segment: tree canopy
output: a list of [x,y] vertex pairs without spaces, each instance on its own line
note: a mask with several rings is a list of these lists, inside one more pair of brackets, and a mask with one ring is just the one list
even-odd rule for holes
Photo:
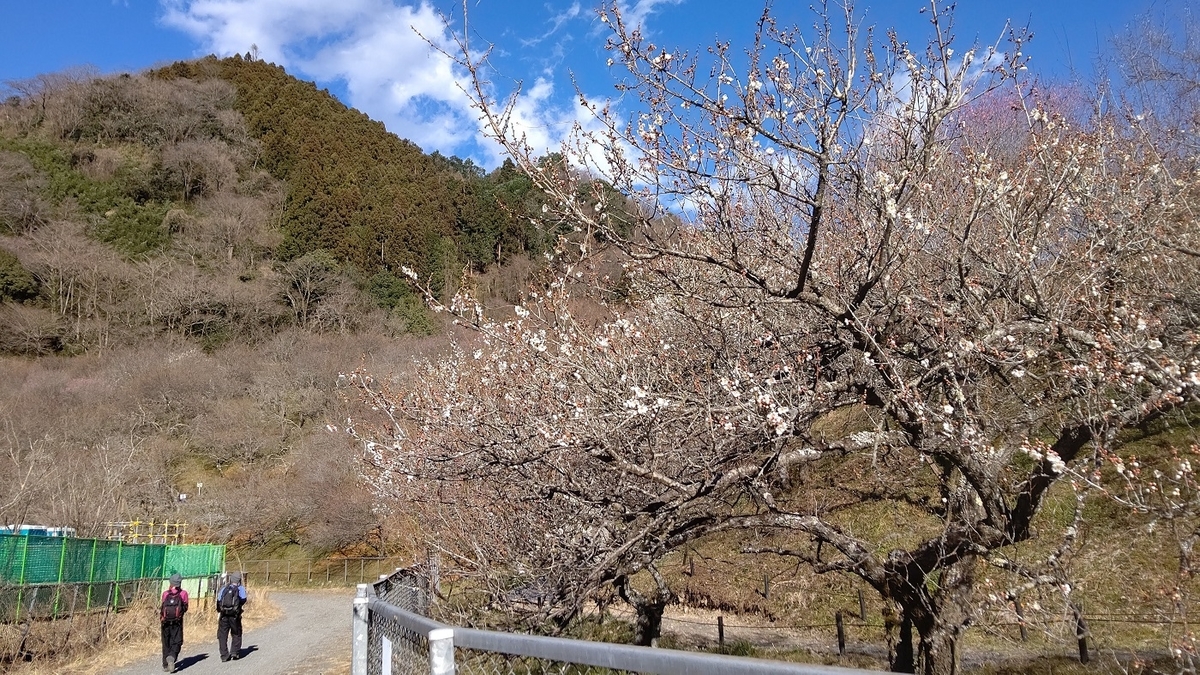
[[[652,619],[673,596],[656,567],[667,553],[717,532],[772,532],[743,550],[795,559],[817,572],[854,575],[873,587],[892,610],[891,663],[895,670],[945,674],[957,670],[956,642],[986,602],[978,583],[986,568],[1010,586],[1050,584],[1073,606],[1063,562],[1074,546],[1087,483],[1068,479],[1094,473],[1123,446],[1124,434],[1199,399],[1200,327],[1192,298],[1200,279],[1200,261],[1189,248],[1197,190],[1195,157],[1173,153],[1121,115],[1074,116],[1025,80],[1019,32],[1006,45],[953,45],[950,10],[933,4],[931,43],[919,50],[892,33],[880,46],[861,33],[852,10],[818,9],[815,32],[779,26],[765,13],[743,64],[724,43],[697,54],[652,44],[611,5],[602,11],[613,59],[622,65],[620,88],[641,105],[628,119],[613,108],[593,106],[600,132],[577,130],[564,155],[585,171],[538,171],[538,159],[509,123],[515,99],[497,99],[479,72],[485,55],[462,50],[459,63],[474,75],[476,102],[494,134],[545,194],[549,213],[599,237],[624,254],[629,303],[607,306],[598,322],[579,313],[603,282],[585,254],[508,316],[491,318],[466,296],[450,306],[479,331],[480,341],[427,368],[421,386],[389,390],[362,372],[363,393],[388,416],[390,428],[371,438],[369,457],[382,477],[432,478],[443,492],[470,479],[462,497],[484,514],[479,528],[463,527],[464,555],[538,570],[551,617],[568,622],[592,593],[609,585]],[[581,176],[597,176],[645,209],[610,212],[604,193],[580,201]],[[528,532],[522,548],[485,529],[505,504],[511,524]],[[1067,522],[1043,520],[1041,511],[1055,493],[1075,506]],[[653,592],[640,592],[630,580],[645,571]],[[1037,535],[1047,544],[1038,550],[1021,545]],[[852,527],[869,513],[877,526]]]

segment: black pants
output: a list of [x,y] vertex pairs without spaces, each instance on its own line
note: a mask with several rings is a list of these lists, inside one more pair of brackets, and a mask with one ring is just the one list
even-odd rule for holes
[[[240,656],[243,630],[241,615],[228,616],[223,614],[218,618],[217,638],[221,660],[225,660],[230,656]],[[232,636],[229,640],[227,647],[227,636]]]
[[161,624],[161,633],[163,666],[165,667],[168,656],[173,657],[177,662],[183,642],[183,625],[182,621]]

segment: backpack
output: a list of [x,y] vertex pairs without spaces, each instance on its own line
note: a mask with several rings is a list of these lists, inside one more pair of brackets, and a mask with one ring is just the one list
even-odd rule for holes
[[240,608],[240,600],[238,588],[235,584],[228,584],[222,591],[218,601],[218,609],[221,614],[227,616],[236,616]]
[[172,587],[163,598],[161,610],[161,623],[175,623],[182,620],[184,611],[183,608],[182,595],[180,589]]

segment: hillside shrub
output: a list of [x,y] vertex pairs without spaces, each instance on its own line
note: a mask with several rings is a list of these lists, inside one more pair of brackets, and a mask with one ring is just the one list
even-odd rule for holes
[[7,251],[0,249],[0,302],[26,302],[33,299],[38,295],[39,287],[37,280],[32,273],[25,269],[18,258]]
[[170,236],[166,221],[172,205],[154,202],[139,204],[127,198],[121,198],[113,208],[105,212],[102,218],[93,227],[92,234],[98,239],[131,256],[144,255],[160,250],[168,243]]

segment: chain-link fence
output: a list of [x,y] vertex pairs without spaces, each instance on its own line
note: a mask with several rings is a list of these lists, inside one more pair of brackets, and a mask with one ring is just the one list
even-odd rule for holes
[[420,575],[404,569],[372,585],[362,584],[354,604],[352,675],[606,675],[610,673],[652,673],[662,675],[847,675],[870,672],[829,666],[807,665],[757,659],[500,632],[449,626],[428,618],[429,598],[428,585]]

